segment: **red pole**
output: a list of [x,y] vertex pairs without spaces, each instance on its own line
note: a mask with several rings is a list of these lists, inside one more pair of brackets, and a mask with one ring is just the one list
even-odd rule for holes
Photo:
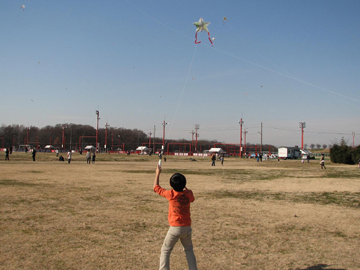
[[194,132],[193,130],[191,134],[192,134],[192,141],[190,151],[191,156],[192,154],[193,144],[193,140]]
[[301,131],[302,135],[301,142],[301,149],[303,149],[303,126],[302,124]]
[[246,135],[247,131],[245,129],[244,134],[244,151],[246,154]]
[[198,138],[197,130],[196,128],[195,141],[196,139],[195,146],[195,150],[197,153],[197,142],[198,142],[197,138]]
[[105,126],[106,127],[105,132],[105,142],[106,150],[105,148],[106,154],[108,152],[107,148],[108,150],[107,139],[108,130],[107,127],[109,126],[107,122]]
[[240,124],[240,142],[239,155],[241,159],[242,153],[242,125],[244,122],[242,121],[242,117],[239,122]]
[[150,131],[149,133],[149,150],[151,147],[151,137],[152,133]]
[[63,131],[62,134],[62,148],[65,149],[65,135],[64,130],[65,128],[66,127],[62,126]]
[[303,141],[304,129],[306,126],[306,122],[299,122],[299,126],[301,129],[301,149],[303,149]]
[[100,111],[96,110],[97,119],[97,123],[96,136],[96,152],[98,152],[98,133],[99,119],[100,119],[99,116],[99,112]]

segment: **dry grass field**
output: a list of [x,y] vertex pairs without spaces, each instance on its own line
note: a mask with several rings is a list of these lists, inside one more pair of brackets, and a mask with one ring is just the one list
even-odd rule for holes
[[[253,269],[287,270],[291,269],[312,270],[328,269],[345,270],[360,270],[360,172],[357,166],[351,166],[332,164],[327,160],[327,170],[321,170],[318,161],[303,164],[299,161],[283,161],[271,160],[260,163],[253,160],[226,159],[223,167],[219,162],[212,168],[210,159],[199,159],[191,162],[188,157],[170,157],[164,165],[159,184],[169,189],[168,178],[176,171],[184,173],[188,181],[188,188],[193,190],[196,199],[192,205],[193,235],[194,248],[199,268],[204,270]],[[152,191],[155,169],[157,162],[157,156],[127,156],[99,154],[95,164],[86,164],[85,157],[75,154],[72,164],[57,161],[54,154],[39,153],[36,162],[32,162],[30,154],[13,153],[8,161],[0,160],[0,269],[90,269],[157,269],[162,242],[168,229],[167,216],[167,201]],[[186,261],[180,242],[174,248],[171,259],[172,270],[187,270]]]

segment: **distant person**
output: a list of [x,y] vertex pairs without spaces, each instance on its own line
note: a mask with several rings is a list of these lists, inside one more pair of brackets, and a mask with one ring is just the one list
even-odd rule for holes
[[260,152],[259,157],[260,162],[262,162],[262,152],[261,154]]
[[360,157],[358,161],[359,167],[360,170]]
[[90,164],[91,162],[91,152],[89,151],[87,151],[86,156],[87,164]]
[[221,156],[220,159],[222,167],[223,166],[224,160],[224,156]]
[[170,255],[176,243],[180,240],[184,251],[185,252],[189,270],[197,270],[197,264],[195,255],[193,250],[190,205],[195,199],[192,191],[186,188],[186,180],[185,176],[179,173],[173,174],[170,179],[170,185],[173,189],[167,190],[159,185],[160,179],[161,167],[157,165],[155,178],[153,188],[154,192],[167,199],[169,203],[168,221],[170,226],[161,248],[160,263],[159,269],[168,270],[170,269]]
[[12,154],[13,150],[12,145],[9,150],[10,150],[10,154]]
[[9,162],[9,151],[10,153],[9,148],[6,148],[5,153],[5,161],[8,160]]
[[212,165],[210,166],[215,166],[216,157],[214,153],[211,155]]
[[324,154],[321,154],[320,164],[321,168],[322,169],[326,169],[324,157]]
[[69,165],[71,162],[72,154],[70,149],[67,153],[67,158]]
[[92,163],[95,164],[95,160],[96,158],[95,151],[92,155]]
[[311,162],[310,161],[310,154],[307,154],[307,163]]
[[56,157],[60,156],[59,155],[59,150],[57,149],[55,150],[56,154]]
[[59,161],[64,161],[64,157],[61,155],[60,154]]
[[32,158],[35,163],[36,155],[36,150],[35,147],[32,151]]

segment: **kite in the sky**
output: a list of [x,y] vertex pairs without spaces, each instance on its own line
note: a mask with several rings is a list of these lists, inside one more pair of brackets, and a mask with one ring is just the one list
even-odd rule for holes
[[223,17],[223,24],[225,24],[225,20],[227,23],[227,17]]
[[213,45],[213,43],[211,39],[209,31],[207,27],[210,23],[211,22],[206,22],[202,19],[204,18],[200,18],[198,22],[196,22],[192,23],[196,26],[195,41],[195,43],[198,44],[202,42],[197,40],[197,36],[198,32],[206,31],[208,34],[208,38],[211,44]]
[[21,5],[21,7],[19,8],[23,9],[24,12],[25,8],[25,5]]

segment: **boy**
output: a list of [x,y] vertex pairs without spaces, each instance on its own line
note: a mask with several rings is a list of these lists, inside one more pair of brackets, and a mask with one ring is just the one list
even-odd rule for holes
[[192,191],[186,188],[186,180],[185,176],[179,173],[173,174],[170,179],[170,186],[174,189],[170,190],[166,190],[159,185],[159,179],[161,171],[161,168],[158,164],[156,172],[153,191],[166,198],[169,202],[169,208],[168,219],[170,227],[162,245],[160,259],[160,270],[170,270],[170,254],[177,241],[180,240],[184,248],[188,264],[189,270],[198,270],[192,243],[191,235],[192,235],[190,212],[190,203],[195,200]]

